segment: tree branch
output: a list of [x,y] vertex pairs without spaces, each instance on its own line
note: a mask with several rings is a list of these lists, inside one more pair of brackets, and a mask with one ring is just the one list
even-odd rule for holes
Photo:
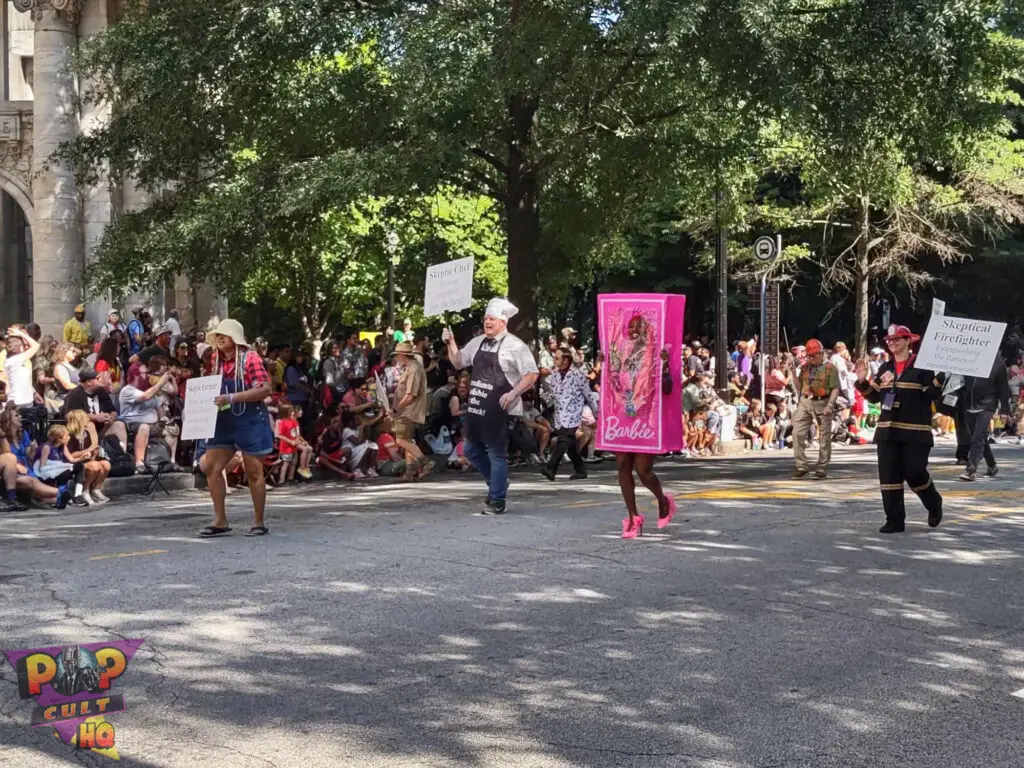
[[470,147],[470,153],[482,159],[496,169],[500,174],[507,175],[508,169],[505,163],[489,152],[478,146]]

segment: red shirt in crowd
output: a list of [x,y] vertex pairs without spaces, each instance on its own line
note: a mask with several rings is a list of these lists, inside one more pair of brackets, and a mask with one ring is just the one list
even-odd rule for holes
[[[299,424],[295,419],[282,419],[277,422],[277,434],[293,441],[297,441],[300,435]],[[296,453],[296,445],[281,441],[279,449],[280,454],[285,455],[290,455]]]

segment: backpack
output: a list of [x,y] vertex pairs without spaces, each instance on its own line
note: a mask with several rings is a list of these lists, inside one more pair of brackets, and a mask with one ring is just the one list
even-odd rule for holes
[[110,477],[125,477],[135,475],[135,466],[133,458],[126,452],[122,449],[121,445],[116,436],[112,435],[107,435],[101,439],[101,446],[111,465]]

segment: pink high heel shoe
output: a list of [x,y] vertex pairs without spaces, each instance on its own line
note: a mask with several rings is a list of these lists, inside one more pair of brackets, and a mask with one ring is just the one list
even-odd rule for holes
[[628,517],[623,519],[623,529],[622,538],[636,538],[643,535],[642,534],[644,519],[642,515],[637,515],[634,519],[634,524],[630,527],[630,518]]
[[668,514],[664,517],[659,517],[657,524],[657,528],[661,529],[667,526],[671,521],[678,509],[677,503],[673,495],[666,494],[666,498],[668,503]]

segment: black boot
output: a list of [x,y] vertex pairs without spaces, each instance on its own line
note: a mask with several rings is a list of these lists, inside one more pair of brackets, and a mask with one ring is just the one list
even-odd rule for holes
[[879,529],[879,533],[887,534],[901,532],[905,532],[905,524],[889,520]]

